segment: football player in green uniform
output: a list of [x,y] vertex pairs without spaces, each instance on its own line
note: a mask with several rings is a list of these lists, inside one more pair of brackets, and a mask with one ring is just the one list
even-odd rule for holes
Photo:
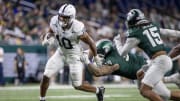
[[[140,90],[141,95],[152,101],[163,101],[163,99],[156,93],[152,90],[162,79],[165,73],[171,69],[172,67],[172,62],[171,58],[167,55],[163,42],[160,36],[160,29],[157,25],[146,19],[144,15],[140,10],[136,9],[133,9],[129,11],[127,15],[127,19],[128,33],[126,42],[123,47],[121,51],[119,52],[121,56],[126,56],[127,54],[132,48],[137,46],[143,50],[148,55],[151,60],[152,61],[150,66],[142,80]],[[166,89],[167,96],[170,97],[171,93],[170,92],[162,82],[163,87],[164,85],[164,90]]]
[[[88,69],[93,75],[98,76],[109,75],[107,74],[123,76],[130,79],[134,80],[138,78],[137,77],[136,74],[138,70],[140,70],[142,66],[147,64],[148,63],[146,59],[145,59],[141,56],[140,56],[133,54],[128,53],[126,57],[124,57],[120,56],[116,48],[111,41],[106,39],[101,39],[103,40],[99,40],[96,45],[97,45],[97,51],[98,55],[102,57],[102,61],[103,66],[98,68],[94,65],[90,63],[89,59],[86,58],[89,56],[82,57],[85,58],[80,60],[82,60],[88,65]],[[165,86],[161,83],[163,82],[160,82],[154,87],[154,91],[164,99],[169,99],[169,97],[172,98],[177,97],[177,92],[167,90],[166,88],[164,91]],[[171,94],[168,98],[166,92],[170,92]],[[146,68],[141,69],[144,71],[146,71]]]
[[95,66],[93,66],[89,65],[90,63],[91,62],[87,60],[89,59],[86,59],[89,56],[83,57],[84,59],[80,59],[85,61],[85,64],[89,64],[88,65],[88,69],[93,75],[98,76],[109,75],[107,74],[123,76],[130,79],[135,80],[137,79],[136,74],[139,69],[141,69],[142,66],[147,64],[147,62],[145,58],[144,57],[133,54],[127,54],[126,57],[124,57],[120,56],[116,48],[112,42],[110,40],[106,39],[100,39],[96,44],[98,56],[102,58],[101,59],[103,66],[98,68]]
[[118,75],[123,76],[127,78],[132,79],[132,80],[137,79],[136,74],[136,73],[143,65],[147,64],[147,62],[145,58],[144,57],[132,54],[130,54],[130,53],[123,57],[124,56],[120,56],[116,48],[111,41],[106,39],[101,39],[103,40],[99,40],[96,44],[97,50],[98,55],[103,59],[102,61],[103,65],[112,65],[117,64],[119,65],[119,69],[111,73],[113,75]]

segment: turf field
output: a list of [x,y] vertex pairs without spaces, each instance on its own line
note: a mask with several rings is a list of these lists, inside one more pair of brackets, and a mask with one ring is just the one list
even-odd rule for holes
[[[96,101],[96,97],[94,94],[88,93],[83,92],[75,90],[70,86],[51,86],[47,94],[47,101]],[[29,86],[11,87],[0,87],[0,101],[39,101],[39,86],[37,85],[35,86]],[[149,101],[140,96],[138,90],[137,90],[135,85],[131,86],[120,86],[114,85],[108,86],[110,85],[105,85],[106,89],[105,96],[105,101]],[[174,86],[169,87],[172,89],[176,89],[176,87]]]

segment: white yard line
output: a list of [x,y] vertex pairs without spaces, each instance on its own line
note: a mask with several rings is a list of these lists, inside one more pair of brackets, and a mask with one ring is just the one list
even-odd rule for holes
[[[79,99],[88,98],[95,98],[95,95],[66,95],[68,96],[64,95],[62,96],[47,96],[48,99],[66,99],[66,98],[70,99],[74,98],[72,99],[76,98],[74,99],[78,98],[77,99],[81,98]],[[123,94],[105,94],[104,98],[105,96],[105,98],[109,98],[112,97],[110,98],[115,97],[133,97],[131,95]]]
[[[0,90],[39,90],[40,89],[39,85],[35,85],[37,86],[18,86],[4,87],[0,87]],[[134,83],[133,85],[131,84],[107,84],[109,85],[106,84],[102,86],[106,87],[104,88],[137,88],[137,87]],[[74,88],[70,85],[52,85],[52,87],[51,85],[49,89],[72,89]],[[175,85],[173,84],[169,84],[166,86],[171,87],[175,87]]]
[[[45,98],[50,99],[83,99],[92,98],[96,98],[96,96],[94,95],[63,95],[61,96],[48,96]],[[105,94],[105,96],[103,97],[108,98],[114,98],[125,97],[129,98],[127,97],[133,97],[131,95],[123,94]],[[39,97],[35,98],[36,97],[27,98],[29,97],[22,97],[10,98],[6,98],[0,97],[0,100],[18,100],[16,99],[22,100],[26,100],[30,99],[35,100],[39,99]]]
[[[39,85],[35,86],[18,86],[4,87],[0,87],[0,90],[39,90],[39,88],[40,90]],[[138,86],[134,85],[128,85],[130,84],[124,85],[117,84],[114,84],[110,85],[102,85],[106,88],[135,88]],[[74,88],[70,85],[53,85],[48,88],[50,89],[72,89]]]

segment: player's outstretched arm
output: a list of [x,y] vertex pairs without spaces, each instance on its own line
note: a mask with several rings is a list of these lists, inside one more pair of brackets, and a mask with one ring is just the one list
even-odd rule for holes
[[139,44],[140,40],[136,38],[127,38],[126,42],[120,52],[119,50],[118,53],[122,56],[126,56],[131,49],[135,47]]
[[87,67],[90,73],[97,77],[102,76],[113,74],[111,73],[119,69],[119,65],[117,64],[111,66],[105,65],[104,65],[100,67],[95,66],[97,65],[92,64],[88,64],[88,67]]
[[85,64],[86,64],[88,69],[91,74],[98,77],[101,76],[108,75],[117,70],[120,68],[118,64],[112,65],[113,66],[103,65],[99,67],[96,67],[98,66],[90,62],[89,57],[88,59],[88,55],[85,51],[81,57],[81,61]]
[[120,34],[116,36],[115,36],[113,40],[114,43],[117,50],[120,52],[122,48],[123,47],[121,42],[121,38]]
[[89,45],[90,49],[92,52],[93,56],[97,56],[96,46],[94,41],[93,40],[88,34],[87,32],[84,32],[84,34],[80,36],[80,40],[81,40],[87,44]]
[[102,63],[99,58],[97,54],[96,46],[94,40],[89,36],[87,32],[84,32],[84,34],[80,36],[80,40],[81,40],[87,44],[88,44],[90,48],[90,52],[91,50],[93,57],[94,55],[94,60],[99,67],[100,65],[101,67]]
[[180,38],[180,31],[170,29],[166,29],[160,28],[160,34],[166,36],[172,37],[176,37]]

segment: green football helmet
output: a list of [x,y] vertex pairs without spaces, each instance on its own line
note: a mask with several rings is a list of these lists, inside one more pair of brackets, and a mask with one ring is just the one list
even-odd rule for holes
[[145,19],[144,13],[140,10],[138,9],[131,9],[127,14],[127,18],[126,19],[128,27],[130,26],[134,26],[135,25],[140,21]]
[[105,56],[110,53],[113,48],[113,44],[111,40],[106,39],[102,39],[98,41],[97,40],[96,46],[97,50],[97,54],[100,56]]

